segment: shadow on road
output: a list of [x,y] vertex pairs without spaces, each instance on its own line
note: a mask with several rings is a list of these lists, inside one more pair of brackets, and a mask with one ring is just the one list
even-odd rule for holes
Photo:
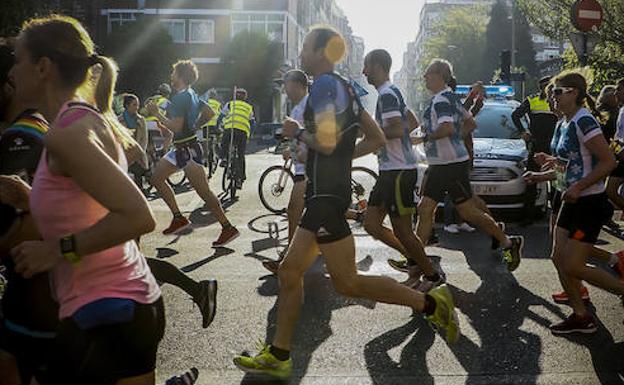
[[[287,382],[247,374],[242,380],[241,385],[288,384],[299,384],[305,375],[312,355],[316,349],[332,335],[330,324],[332,311],[349,306],[359,305],[374,309],[375,303],[371,301],[354,299],[341,296],[336,293],[330,280],[325,273],[323,258],[319,257],[315,263],[306,274],[304,280],[304,301],[292,343],[293,377]],[[279,290],[277,277],[273,275],[268,275],[261,278],[262,283],[258,288],[258,293],[263,296],[277,296]],[[274,338],[277,315],[277,301],[267,315],[266,341],[270,342]],[[369,257],[358,262],[358,266],[366,269],[370,268]]]
[[222,247],[220,248],[216,248],[213,254],[207,258],[203,259],[181,268],[181,270],[186,273],[193,271],[204,265],[209,263],[215,260],[220,257],[231,254],[235,251],[234,250],[226,247]]

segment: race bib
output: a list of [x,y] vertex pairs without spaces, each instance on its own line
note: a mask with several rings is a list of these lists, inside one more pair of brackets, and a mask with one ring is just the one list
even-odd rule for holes
[[553,186],[559,191],[562,192],[568,187],[567,178],[566,180],[567,171],[569,163],[569,160],[564,158],[558,157],[555,164],[554,169],[556,174],[556,178],[553,182]]

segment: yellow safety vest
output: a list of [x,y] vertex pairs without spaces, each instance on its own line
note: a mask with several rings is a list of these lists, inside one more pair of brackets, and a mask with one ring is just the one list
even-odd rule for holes
[[[151,98],[150,97],[151,101],[154,101],[161,111],[161,112],[164,116],[166,112],[163,107],[168,101],[168,99],[161,95],[158,95]],[[157,117],[153,116],[146,116],[145,119],[147,121],[158,121]]]
[[207,124],[209,126],[215,126],[217,125],[217,121],[221,110],[221,103],[215,99],[210,98],[207,103],[214,113],[214,115]]
[[539,95],[535,95],[537,96],[531,96],[528,98],[530,105],[530,113],[552,113],[550,106],[547,100],[545,99],[541,99]]
[[230,129],[234,128],[245,132],[248,138],[250,135],[250,121],[253,115],[253,107],[245,101],[238,100],[236,101],[231,101],[227,104],[228,108],[227,114],[223,120],[223,125],[224,129]]

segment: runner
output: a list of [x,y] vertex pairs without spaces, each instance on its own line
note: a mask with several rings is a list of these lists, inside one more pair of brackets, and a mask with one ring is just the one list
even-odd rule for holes
[[606,196],[604,180],[615,167],[616,163],[601,130],[600,124],[583,105],[587,102],[591,103],[590,97],[587,93],[587,82],[581,74],[574,72],[558,75],[554,81],[555,106],[565,117],[558,123],[552,141],[553,157],[542,156],[548,161],[543,163],[550,169],[546,172],[529,173],[529,178],[535,181],[554,180],[561,194],[562,205],[557,218],[552,255],[562,285],[569,298],[573,313],[564,321],[550,325],[551,332],[556,335],[576,332],[593,333],[597,331],[597,325],[594,317],[587,309],[583,302],[580,289],[582,280],[618,295],[624,295],[624,282],[601,270],[586,264],[586,259],[591,253],[603,225],[614,212]]
[[422,197],[418,206],[418,234],[421,239],[428,239],[433,225],[437,203],[443,202],[446,193],[450,193],[458,212],[463,219],[481,229],[498,240],[503,247],[503,256],[509,271],[513,271],[519,266],[522,250],[523,238],[519,236],[508,237],[492,218],[475,205],[469,179],[470,157],[461,137],[467,132],[471,132],[476,126],[474,119],[464,108],[459,98],[447,85],[454,79],[450,62],[440,59],[434,59],[426,70],[424,75],[426,86],[434,95],[424,114],[426,134],[416,142],[424,142],[429,166],[423,182]]
[[[409,134],[411,130],[407,121],[407,108],[400,90],[388,80],[392,61],[388,52],[382,49],[376,49],[367,54],[364,61],[363,73],[371,85],[375,86],[379,94],[375,117],[378,124],[383,130],[386,139],[385,144],[377,153],[379,165],[379,177],[370,194],[364,225],[367,232],[375,238],[410,258],[417,265],[407,271],[410,277],[406,283],[421,292],[425,292],[444,283],[444,277],[434,268],[430,259],[426,256],[423,244],[412,229],[412,217],[416,211],[415,194],[417,179],[417,162]],[[392,229],[386,228],[383,224],[386,215],[390,216]],[[420,275],[424,275],[421,281]]]
[[[41,382],[42,369],[58,324],[58,306],[52,298],[47,273],[43,273],[29,279],[25,279],[15,271],[15,265],[10,255],[10,249],[23,241],[40,239],[26,205],[15,207],[16,201],[9,205],[13,189],[28,189],[27,183],[31,183],[43,148],[43,137],[48,128],[48,123],[44,118],[15,97],[15,85],[8,75],[14,61],[13,54],[13,45],[8,40],[0,39],[0,127],[4,127],[0,132],[0,176],[0,208],[0,261],[5,267],[7,282],[2,300],[2,322],[0,322],[0,371],[2,379],[0,383],[14,385],[29,384],[34,376]],[[9,177],[3,175],[14,175]]]
[[[306,185],[305,180],[305,164],[301,159],[305,159],[306,151],[305,144],[296,141],[294,148],[286,149],[284,155],[285,159],[292,158],[295,166],[294,184],[291,193],[287,209],[288,225],[288,242],[290,244],[304,208],[304,197]],[[304,125],[303,116],[308,96],[308,86],[309,80],[305,72],[298,70],[290,70],[284,76],[284,88],[288,98],[294,106],[291,112],[290,117],[297,121],[300,125]],[[285,253],[285,251],[277,261],[267,261],[263,262],[263,266],[268,270],[275,274]]]
[[[253,373],[262,373],[281,378],[288,378],[293,370],[290,356],[291,340],[301,307],[304,274],[317,258],[317,246],[325,257],[326,267],[339,294],[407,306],[418,312],[426,314],[428,320],[446,332],[447,341],[454,342],[459,338],[459,328],[450,291],[444,286],[433,289],[426,295],[402,285],[388,277],[358,275],[355,264],[355,243],[344,215],[351,201],[350,173],[352,158],[370,153],[380,148],[384,143],[383,133],[371,117],[363,109],[355,92],[348,82],[334,73],[334,65],[345,55],[345,42],[338,32],[328,27],[318,27],[311,30],[304,39],[301,59],[303,68],[314,77],[304,115],[306,129],[302,130],[297,120],[287,119],[284,123],[284,135],[304,142],[308,147],[306,166],[307,181],[305,211],[286,256],[279,269],[279,288],[277,322],[275,338],[255,356],[242,355],[234,357],[234,363],[242,370]],[[358,129],[364,134],[364,138],[356,145]]]
[[[618,162],[617,166],[608,178],[607,188],[607,193],[612,203],[620,210],[624,210],[624,198],[619,193],[620,188],[624,185],[624,151],[620,151],[616,159]],[[615,97],[616,96],[619,108],[619,113],[616,122],[615,143],[624,141],[624,77],[616,83]]]
[[[163,304],[158,286],[133,239],[153,229],[155,222],[146,200],[125,173],[126,165],[123,147],[133,141],[111,111],[112,91],[115,87],[117,68],[111,59],[95,54],[93,41],[81,24],[73,18],[54,15],[27,21],[20,34],[15,51],[16,61],[12,71],[17,87],[17,97],[37,108],[53,124],[46,135],[45,146],[34,180],[32,191],[24,190],[17,200],[30,209],[43,240],[23,242],[11,250],[18,273],[29,278],[41,272],[50,271],[52,288],[59,303],[60,324],[48,362],[48,384],[115,384],[122,379],[125,384],[153,384],[156,352],[165,327]],[[77,94],[95,102],[95,106],[87,105]]]
[[188,219],[182,215],[177,203],[174,192],[166,181],[169,176],[179,169],[183,169],[193,187],[222,226],[222,231],[217,240],[213,242],[213,246],[218,247],[224,246],[238,236],[239,232],[227,219],[218,199],[210,189],[205,170],[202,166],[203,156],[201,147],[197,140],[196,130],[213,117],[214,113],[206,103],[200,101],[192,87],[198,78],[198,71],[194,63],[189,60],[183,60],[174,64],[171,79],[172,86],[178,92],[172,99],[165,118],[156,104],[149,104],[147,109],[153,115],[158,117],[160,123],[173,132],[175,149],[169,151],[157,164],[152,180],[152,184],[157,190],[173,214],[173,218],[169,227],[164,230],[163,235],[176,233],[190,225]]
[[138,186],[142,186],[142,177],[147,170],[148,166],[147,154],[145,153],[148,143],[148,133],[145,119],[139,112],[140,101],[136,95],[127,93],[123,95],[123,102],[124,110],[119,117],[120,122],[127,128],[134,139],[143,151],[139,160],[131,163],[129,163],[129,171],[134,177],[135,182]]

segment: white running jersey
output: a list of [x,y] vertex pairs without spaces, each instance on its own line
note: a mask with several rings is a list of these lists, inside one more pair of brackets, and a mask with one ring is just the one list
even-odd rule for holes
[[375,116],[378,123],[383,130],[387,126],[388,120],[396,117],[400,117],[403,123],[403,135],[399,138],[387,139],[385,145],[377,153],[380,171],[414,169],[417,167],[417,159],[411,143],[406,113],[407,108],[400,90],[393,84],[389,80],[378,88],[379,97],[377,103]]
[[[304,124],[304,113],[308,97],[307,93],[302,99],[291,111],[290,117],[298,122],[303,128]],[[298,161],[296,153],[292,153],[295,166],[295,175],[305,175],[305,163]],[[297,142],[296,149],[304,152],[307,150],[306,145],[302,142]]]

